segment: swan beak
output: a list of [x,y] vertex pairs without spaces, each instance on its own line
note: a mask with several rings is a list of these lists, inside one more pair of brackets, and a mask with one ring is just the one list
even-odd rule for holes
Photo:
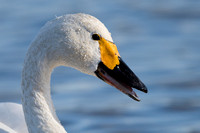
[[148,91],[146,87],[140,80],[132,71],[124,62],[119,56],[119,65],[116,65],[113,70],[109,68],[102,62],[99,63],[98,66],[97,70],[95,72],[96,76],[99,78],[112,86],[113,86],[133,99],[137,101],[141,101],[140,100],[135,92],[132,88],[134,88],[146,93],[148,92]]

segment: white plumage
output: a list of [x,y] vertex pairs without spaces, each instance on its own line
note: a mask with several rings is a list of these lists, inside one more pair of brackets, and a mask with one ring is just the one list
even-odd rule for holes
[[[94,75],[94,72],[97,68],[98,63],[100,62],[100,58],[99,45],[97,41],[92,40],[91,35],[95,33],[99,34],[107,40],[112,41],[111,35],[103,24],[97,19],[89,15],[85,14],[74,14],[70,15],[65,15],[48,22],[40,31],[39,33],[33,41],[27,53],[24,64],[24,68],[22,74],[22,103],[27,126],[30,133],[67,133],[63,127],[57,117],[55,112],[51,98],[50,91],[50,81],[51,73],[55,67],[62,65],[75,68],[82,72],[92,75]],[[6,103],[8,104],[1,104],[1,114],[8,110],[15,112],[6,112],[13,114],[11,120],[6,122],[1,120],[0,127],[0,131],[4,131],[21,133],[25,133],[27,132],[21,107],[20,105],[16,104]],[[14,127],[12,122],[16,121],[15,122]]]
[[6,102],[7,103],[0,103],[0,133],[4,133],[3,131],[7,131],[6,133],[8,132],[9,133],[28,133],[28,132],[25,121],[24,116],[23,110],[21,105],[19,104],[14,103],[10,103]]

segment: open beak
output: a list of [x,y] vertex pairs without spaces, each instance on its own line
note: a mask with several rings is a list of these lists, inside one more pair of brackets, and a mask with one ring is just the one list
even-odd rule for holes
[[98,66],[97,70],[95,72],[96,76],[98,77],[107,83],[113,86],[121,91],[126,94],[133,99],[137,101],[141,101],[140,100],[135,92],[132,88],[134,88],[144,92],[147,93],[148,91],[146,87],[140,80],[132,71],[123,61],[119,56],[119,65],[117,65],[113,68],[115,69],[110,69],[102,62],[99,63]]
[[147,93],[147,88],[132,71],[123,61],[120,57],[119,53],[115,44],[114,43],[109,41],[102,37],[98,34],[93,34],[92,36],[93,40],[95,40],[99,42],[99,45],[101,57],[101,61],[98,65],[98,67],[96,71],[95,72],[96,76],[98,77],[107,83],[113,86],[121,91],[126,94],[133,99],[137,101],[141,101],[140,100],[135,92],[132,88],[134,88],[144,92]]

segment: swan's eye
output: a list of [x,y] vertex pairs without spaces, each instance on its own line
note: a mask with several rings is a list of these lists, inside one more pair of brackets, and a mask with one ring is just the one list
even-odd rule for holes
[[93,34],[92,37],[93,40],[100,40],[100,35],[96,34]]

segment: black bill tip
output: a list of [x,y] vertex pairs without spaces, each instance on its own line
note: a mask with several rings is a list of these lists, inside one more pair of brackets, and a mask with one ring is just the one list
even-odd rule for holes
[[146,86],[139,80],[138,83],[138,85],[133,85],[132,87],[137,89],[145,93],[148,93],[148,90]]
[[110,69],[103,64],[103,62],[100,62],[96,71],[95,72],[95,73],[97,76],[98,77],[107,83],[113,86],[133,99],[137,101],[140,101],[139,97],[137,95],[133,89],[131,88],[134,88],[141,91],[146,93],[148,92],[147,88],[133,72],[123,61],[119,56],[119,58],[120,64],[116,66],[113,70]]
[[130,94],[127,94],[128,96],[134,100],[138,101],[139,103],[140,99],[139,98],[134,96]]

